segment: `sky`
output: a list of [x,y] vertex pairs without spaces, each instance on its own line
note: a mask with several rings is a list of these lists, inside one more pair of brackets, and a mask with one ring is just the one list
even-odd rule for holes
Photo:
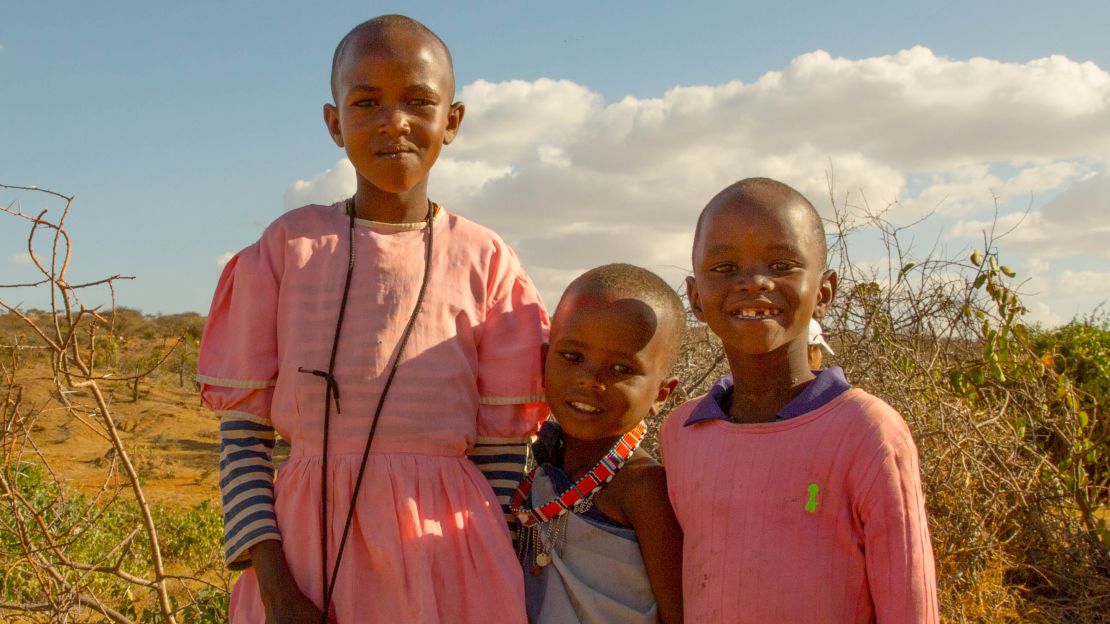
[[[899,225],[932,215],[910,232],[920,252],[962,253],[978,246],[995,215],[1008,236],[996,243],[1004,263],[1017,270],[1032,320],[1052,326],[1092,311],[1110,295],[1110,39],[1110,2],[686,2],[573,2],[549,3],[329,2],[326,11],[295,2],[5,2],[0,5],[0,184],[47,188],[76,198],[67,222],[72,240],[71,284],[121,274],[136,277],[118,286],[116,303],[151,313],[206,312],[222,263],[253,240],[280,213],[305,203],[331,203],[354,191],[353,169],[326,133],[322,118],[334,45],[352,26],[379,13],[401,12],[424,22],[450,45],[466,114],[458,141],[445,149],[431,176],[430,196],[448,209],[493,228],[514,247],[550,307],[573,277],[598,264],[622,260],[650,268],[678,287],[690,269],[690,246],[697,213],[716,192],[739,178],[768,175],[799,188],[825,216],[833,215],[828,182],[841,206],[878,208]],[[0,214],[0,285],[36,281],[24,222]],[[0,189],[0,205],[57,217],[64,203],[39,194]],[[12,305],[46,307],[45,290],[0,289],[0,298]],[[854,255],[861,263],[882,266],[881,248],[864,242]],[[86,306],[106,302],[104,290],[82,294]],[[36,256],[49,254],[49,238],[36,241]]]

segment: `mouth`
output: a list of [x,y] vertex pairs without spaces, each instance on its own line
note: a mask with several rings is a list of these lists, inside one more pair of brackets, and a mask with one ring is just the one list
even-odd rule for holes
[[580,401],[566,401],[566,405],[576,412],[592,415],[596,415],[602,413],[602,409],[588,403]]
[[751,305],[749,306],[743,306],[734,310],[729,314],[736,319],[746,321],[750,320],[754,321],[772,319],[781,315],[782,310],[772,306],[758,305]]
[[376,151],[375,154],[380,157],[391,158],[399,158],[407,154],[410,154],[416,151],[407,146],[398,144],[399,145],[390,145]]

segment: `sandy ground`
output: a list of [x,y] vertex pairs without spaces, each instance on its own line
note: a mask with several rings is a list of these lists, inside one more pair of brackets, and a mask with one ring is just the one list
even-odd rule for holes
[[[218,499],[219,442],[217,421],[200,403],[193,385],[188,379],[182,388],[176,375],[167,374],[140,385],[139,401],[133,401],[131,385],[122,383],[102,383],[101,388],[109,403],[109,411],[117,425],[120,435],[143,482],[143,488],[149,502],[190,507],[204,500]],[[38,448],[47,464],[64,483],[91,495],[107,482],[111,488],[128,485],[121,466],[113,473],[110,469],[114,452],[91,393],[83,391],[66,392],[70,401],[80,407],[73,415],[61,408],[46,366],[34,366],[21,371],[20,382],[24,388],[21,414],[30,412],[30,441],[21,437],[10,441],[9,452],[21,452],[28,460],[35,455],[32,444]]]

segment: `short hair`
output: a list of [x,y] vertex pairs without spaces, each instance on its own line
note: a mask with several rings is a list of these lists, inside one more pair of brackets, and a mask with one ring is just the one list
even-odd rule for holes
[[555,315],[569,297],[580,295],[593,295],[640,300],[650,306],[660,318],[656,329],[656,333],[663,332],[666,370],[670,371],[678,358],[686,328],[686,313],[685,308],[677,292],[659,276],[649,270],[627,263],[613,263],[590,269],[571,282],[564,292],[556,308]]
[[454,79],[453,58],[447,45],[437,34],[418,21],[407,16],[396,14],[388,14],[372,18],[361,23],[353,28],[340,40],[333,54],[331,70],[331,88],[333,100],[337,99],[336,83],[338,74],[339,62],[349,43],[358,36],[367,35],[371,37],[371,45],[380,42],[386,32],[405,32],[430,37],[442,50],[447,59],[451,84],[449,99],[453,99],[455,86]]
[[739,204],[744,204],[761,208],[775,210],[780,209],[792,201],[801,204],[809,215],[810,233],[817,245],[822,268],[827,262],[827,246],[823,221],[811,202],[800,192],[786,184],[776,180],[764,177],[754,177],[740,180],[730,185],[715,195],[702,210],[697,221],[694,239],[695,249],[700,236],[704,221],[708,213],[724,200]]

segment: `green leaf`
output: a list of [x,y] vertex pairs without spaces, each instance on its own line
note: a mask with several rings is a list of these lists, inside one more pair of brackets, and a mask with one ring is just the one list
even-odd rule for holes
[[901,282],[909,270],[910,271],[916,264],[911,262],[904,265],[901,269],[898,275],[896,280],[896,284]]
[[983,256],[982,252],[978,250],[974,250],[970,256],[970,261],[976,266],[980,266],[983,260]]
[[1004,383],[1006,381],[1006,377],[1000,364],[996,360],[991,362],[991,372],[994,377],[1000,382]]
[[1003,265],[998,268],[1003,274],[1010,278],[1015,278],[1016,274],[1011,268],[1005,265]]

